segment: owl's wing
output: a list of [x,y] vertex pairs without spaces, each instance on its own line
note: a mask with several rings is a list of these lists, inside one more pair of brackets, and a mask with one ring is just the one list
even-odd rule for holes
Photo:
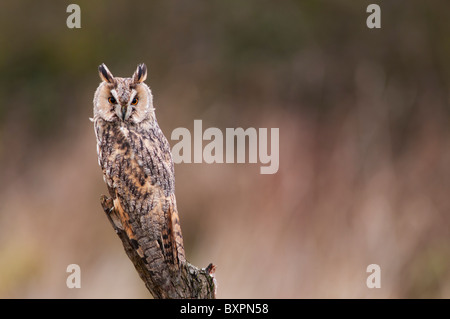
[[[125,199],[117,192],[113,202],[116,214],[133,247],[141,258],[145,259],[146,262],[156,262],[161,258],[170,265],[178,266],[180,262],[185,261],[183,242],[176,204],[174,195],[167,197],[160,193],[157,200],[152,202],[153,207],[151,210],[145,209],[141,209],[129,210],[128,201],[130,199]],[[153,194],[158,193],[158,190],[152,189]]]
[[165,216],[165,220],[161,232],[161,237],[157,240],[167,261],[171,264],[176,264],[185,261],[183,241],[176,203],[175,195],[173,194],[168,197],[160,199],[162,204],[157,210],[160,212],[155,215]]

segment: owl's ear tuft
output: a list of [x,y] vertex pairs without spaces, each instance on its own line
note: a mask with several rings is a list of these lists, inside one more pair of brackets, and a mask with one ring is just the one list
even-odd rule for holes
[[145,64],[143,63],[138,65],[136,70],[134,74],[133,75],[133,82],[136,83],[140,83],[145,81],[147,77],[147,68]]
[[101,77],[102,81],[110,83],[114,83],[114,77],[104,63],[100,65],[98,69],[99,71],[100,79]]

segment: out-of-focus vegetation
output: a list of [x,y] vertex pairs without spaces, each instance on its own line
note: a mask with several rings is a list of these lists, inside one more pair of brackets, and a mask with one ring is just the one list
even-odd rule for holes
[[[192,129],[194,119],[203,119],[203,127],[280,127],[280,170],[274,175],[259,175],[259,164],[176,164],[176,191],[188,260],[198,266],[217,264],[218,297],[320,298],[325,297],[450,297],[450,196],[450,94],[450,3],[446,1],[335,1],[137,1],[80,1],[82,29],[66,28],[68,1],[1,1],[0,11],[0,297],[149,297],[100,207],[99,196],[107,192],[97,162],[94,133],[91,121],[93,93],[99,82],[97,66],[104,62],[116,76],[130,76],[139,62],[147,63],[158,120],[167,137],[177,126]],[[382,29],[372,31],[366,27],[366,6],[372,2],[382,6]],[[66,288],[66,265],[79,263],[82,273],[82,289]],[[366,266],[375,263],[382,268],[382,289],[366,288]]]

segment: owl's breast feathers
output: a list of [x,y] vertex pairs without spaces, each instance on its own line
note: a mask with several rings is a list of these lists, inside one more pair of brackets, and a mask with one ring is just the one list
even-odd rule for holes
[[152,126],[145,123],[135,126],[127,126],[122,123],[107,122],[96,118],[95,125],[97,138],[99,162],[104,174],[104,178],[114,202],[114,208],[117,213],[116,217],[120,222],[120,226],[126,233],[140,257],[148,264],[163,262],[178,267],[179,263],[185,261],[184,249],[174,190],[174,172],[169,143],[156,123]]

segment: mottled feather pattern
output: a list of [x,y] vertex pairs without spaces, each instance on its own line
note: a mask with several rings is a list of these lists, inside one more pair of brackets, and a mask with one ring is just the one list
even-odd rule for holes
[[[142,82],[146,77],[146,69],[141,64],[131,78],[114,78],[107,68],[98,68],[103,81],[97,90],[94,100],[94,124],[97,141],[98,159],[110,194],[114,202],[114,210],[116,214],[117,227],[125,231],[133,246],[148,266],[150,271],[164,270],[155,277],[163,279],[168,273],[176,271],[185,258],[180,223],[176,204],[174,168],[169,144],[156,121],[150,89]],[[134,97],[139,101],[136,105],[131,104]],[[111,96],[117,104],[111,103]]]

